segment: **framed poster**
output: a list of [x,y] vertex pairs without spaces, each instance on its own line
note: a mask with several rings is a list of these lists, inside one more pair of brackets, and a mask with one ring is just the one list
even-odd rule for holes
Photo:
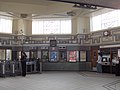
[[80,51],[80,61],[86,61],[86,51]]
[[41,58],[44,59],[48,59],[49,57],[49,51],[48,50],[45,50],[41,51],[41,56],[42,54]]
[[69,62],[77,62],[77,51],[69,51]]
[[51,53],[50,51],[50,61],[52,62],[56,62],[57,60],[57,52],[56,51],[52,51]]

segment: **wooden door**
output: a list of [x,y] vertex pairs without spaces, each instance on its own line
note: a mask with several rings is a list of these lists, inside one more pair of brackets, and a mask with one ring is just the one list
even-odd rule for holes
[[99,47],[92,47],[91,50],[91,61],[92,69],[95,69],[96,70],[97,61],[98,57],[98,51]]

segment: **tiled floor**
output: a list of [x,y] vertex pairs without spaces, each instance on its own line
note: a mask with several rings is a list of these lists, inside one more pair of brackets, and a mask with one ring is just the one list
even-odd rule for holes
[[25,77],[18,76],[14,77],[12,77],[0,78],[0,90],[120,90],[120,86],[119,88],[120,82],[120,76],[118,77],[117,77],[113,74],[98,74],[94,72],[60,72],[54,71],[56,72],[50,71],[48,72],[44,72],[41,74],[34,74],[28,75]]

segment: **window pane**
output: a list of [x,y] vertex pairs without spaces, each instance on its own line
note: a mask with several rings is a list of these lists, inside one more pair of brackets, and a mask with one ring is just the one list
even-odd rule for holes
[[101,19],[102,23],[102,29],[104,29],[117,26],[118,21],[117,18],[118,20],[117,15],[117,11],[113,11],[108,13],[102,14],[102,21]]
[[59,34],[60,32],[60,21],[56,20],[52,21],[51,20],[49,21],[44,21],[44,27],[43,25],[44,29],[44,34]]
[[0,32],[5,33],[12,33],[12,19],[6,17],[0,16]]
[[11,60],[11,56],[12,52],[10,49],[7,49],[6,52],[6,60]]
[[101,15],[97,16],[96,16],[92,18],[93,27],[93,31],[101,30]]
[[5,60],[5,50],[4,49],[0,49],[0,60]]
[[71,19],[51,19],[47,20],[33,20],[32,23],[32,34],[71,34]]
[[67,34],[65,33],[70,34],[71,34],[71,20],[63,20],[65,21],[61,21],[61,34]]
[[92,30],[90,31],[95,31],[109,28],[120,26],[120,10],[113,10],[113,11],[102,14],[97,16],[93,16],[92,19]]

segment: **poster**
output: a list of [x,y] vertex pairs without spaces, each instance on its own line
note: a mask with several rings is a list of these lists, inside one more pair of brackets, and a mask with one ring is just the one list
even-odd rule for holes
[[48,59],[49,55],[49,52],[47,51],[42,51],[42,59]]
[[52,62],[57,61],[57,52],[50,52],[50,61],[54,61]]
[[76,62],[77,60],[77,51],[70,51],[69,54],[69,62]]
[[86,61],[86,51],[80,51],[80,61]]

